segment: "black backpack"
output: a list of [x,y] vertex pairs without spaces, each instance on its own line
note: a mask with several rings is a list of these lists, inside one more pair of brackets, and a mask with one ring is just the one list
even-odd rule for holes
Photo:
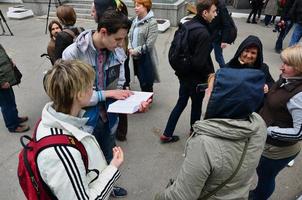
[[205,27],[201,24],[202,23],[189,21],[183,24],[180,24],[174,35],[174,37],[171,43],[171,44],[168,55],[170,65],[174,70],[176,74],[180,73],[184,73],[188,72],[191,64],[191,55],[188,43],[188,37],[189,31],[191,31],[198,28]]
[[235,43],[234,42],[236,39],[237,38],[237,34],[238,30],[233,19],[231,15],[231,13],[226,16],[229,19],[227,19],[229,23],[228,28],[225,29],[223,33],[227,35],[227,41],[224,42],[227,42],[229,44]]

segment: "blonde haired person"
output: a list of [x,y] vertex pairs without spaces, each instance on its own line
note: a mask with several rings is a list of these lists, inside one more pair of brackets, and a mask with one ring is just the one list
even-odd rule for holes
[[[151,9],[152,5],[152,0],[134,0],[136,17],[133,21],[131,27],[129,31],[129,39],[128,50],[131,57],[133,58],[134,72],[137,76],[139,80],[140,86],[142,91],[153,92],[153,82],[159,82],[159,76],[157,71],[158,61],[157,53],[155,48],[155,44],[158,34],[158,27],[157,22]],[[147,62],[149,64],[143,64]]]
[[282,63],[280,68],[281,72],[280,78],[272,87],[268,93],[263,107],[260,111],[260,114],[266,122],[267,128],[267,138],[265,148],[257,168],[258,182],[256,189],[251,192],[251,199],[258,200],[264,200],[269,198],[275,190],[275,179],[281,170],[285,168],[289,161],[293,160],[297,156],[301,149],[299,142],[302,138],[302,67],[302,45],[297,45],[287,48],[281,52],[281,57]]
[[73,136],[84,145],[88,156],[88,173],[87,173],[79,150],[69,146],[51,147],[44,150],[38,155],[37,162],[41,177],[52,193],[57,199],[71,200],[72,199],[108,199],[111,190],[113,185],[120,175],[118,168],[122,163],[124,158],[122,149],[119,147],[113,147],[113,158],[108,166],[107,163],[95,137],[85,131],[85,125],[88,119],[82,117],[84,112],[82,108],[89,105],[94,81],[95,73],[92,67],[87,64],[76,60],[66,61],[58,60],[48,73],[44,82],[46,91],[52,101],[46,104],[42,112],[42,119],[37,129],[36,139],[39,140],[44,137],[57,134],[64,134]]

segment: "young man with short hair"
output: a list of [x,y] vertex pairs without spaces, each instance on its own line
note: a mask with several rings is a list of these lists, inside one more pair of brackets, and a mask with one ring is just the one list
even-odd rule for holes
[[160,139],[162,143],[167,143],[179,141],[179,137],[173,134],[178,120],[181,114],[185,108],[187,104],[189,98],[191,98],[192,103],[191,112],[191,118],[190,123],[191,127],[190,132],[192,131],[192,126],[196,121],[200,119],[201,113],[202,104],[201,100],[205,93],[196,93],[196,86],[201,83],[206,83],[208,75],[214,72],[214,69],[210,54],[210,51],[212,43],[210,33],[209,23],[214,19],[217,14],[216,11],[215,0],[196,0],[197,15],[193,19],[188,22],[188,26],[193,23],[199,23],[201,24],[200,28],[192,29],[194,30],[189,31],[188,39],[188,43],[191,55],[188,59],[190,59],[190,68],[185,72],[176,72],[177,77],[178,76],[180,84],[179,93],[179,97],[176,105],[171,113],[169,118],[164,132]]
[[[127,16],[120,12],[115,10],[108,10],[103,13],[102,18],[99,18],[97,30],[89,30],[85,31],[79,35],[75,43],[69,46],[63,53],[63,59],[79,59],[93,66],[96,72],[96,79],[95,84],[96,90],[92,96],[91,102],[99,101],[99,118],[93,132],[103,152],[108,163],[111,161],[113,156],[112,149],[115,145],[115,136],[118,123],[118,114],[107,113],[107,108],[109,104],[118,99],[125,99],[133,93],[128,90],[122,90],[125,81],[124,70],[124,63],[126,59],[126,55],[122,47],[126,36],[131,24]],[[128,193],[123,189],[115,186],[113,196],[124,196]],[[144,111],[147,109],[150,102],[143,102],[141,105],[140,111]]]

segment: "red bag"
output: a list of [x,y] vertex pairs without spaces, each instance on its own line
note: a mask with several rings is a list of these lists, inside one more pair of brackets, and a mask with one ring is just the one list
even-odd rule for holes
[[[32,200],[44,200],[57,199],[52,193],[41,177],[36,163],[38,154],[43,150],[50,147],[59,146],[70,146],[75,148],[80,151],[87,173],[88,165],[88,158],[87,153],[82,143],[79,142],[75,137],[67,135],[53,135],[47,136],[43,138],[36,142],[36,131],[39,124],[41,120],[39,120],[36,125],[34,133],[32,138],[26,135],[22,136],[20,139],[23,148],[19,155],[18,173],[19,183],[27,199]],[[25,144],[24,139],[29,140],[29,143]]]

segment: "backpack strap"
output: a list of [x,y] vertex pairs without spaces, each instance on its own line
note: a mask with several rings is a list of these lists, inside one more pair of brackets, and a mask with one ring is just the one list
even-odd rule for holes
[[50,147],[59,146],[70,146],[75,148],[80,151],[85,167],[87,173],[88,171],[88,156],[85,148],[83,144],[77,140],[74,136],[62,134],[60,135],[51,135],[44,137],[37,141],[36,139],[36,135],[37,129],[41,121],[41,117],[36,123],[32,139],[25,135],[20,138],[21,143],[23,147],[27,149],[33,148],[29,145],[25,145],[24,141],[23,140],[24,138],[28,140],[33,141],[35,144],[35,154],[36,156],[43,150]]
[[214,195],[220,190],[236,176],[238,172],[241,167],[247,151],[248,146],[250,139],[251,138],[247,138],[245,142],[245,144],[244,149],[239,162],[235,170],[232,175],[218,186],[215,189],[204,196],[200,195],[201,196],[197,199],[200,200],[206,200],[210,198],[210,197]]
[[63,31],[67,33],[69,35],[74,39],[76,36],[74,32],[72,30],[68,29],[63,29]]
[[38,141],[36,143],[36,151],[37,151],[36,155],[46,148],[57,146],[69,146],[75,148],[80,151],[82,158],[83,161],[85,166],[86,172],[88,171],[88,156],[85,148],[83,144],[77,140],[74,136],[61,134],[63,135],[51,135],[44,137]]

